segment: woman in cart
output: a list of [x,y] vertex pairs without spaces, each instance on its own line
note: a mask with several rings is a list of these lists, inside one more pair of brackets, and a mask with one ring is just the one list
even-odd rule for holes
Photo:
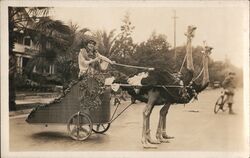
[[83,46],[82,44],[83,48],[81,48],[78,56],[79,70],[80,68],[79,76],[80,78],[84,76],[85,75],[94,75],[100,73],[100,70],[106,70],[108,66],[108,64],[113,64],[113,61],[112,61],[106,57],[99,54],[97,50],[96,49],[96,43],[93,39],[89,39],[87,42],[86,46],[84,48],[84,43]]
[[86,46],[82,45],[82,49],[81,47],[78,57],[79,69],[79,79],[81,83],[81,93],[82,91],[81,98],[81,105],[88,106],[98,107],[101,103],[100,95],[104,92],[104,85],[105,77],[106,77],[103,72],[107,69],[109,64],[113,64],[114,62],[99,53],[96,49],[96,44],[95,40],[91,39],[88,39]]

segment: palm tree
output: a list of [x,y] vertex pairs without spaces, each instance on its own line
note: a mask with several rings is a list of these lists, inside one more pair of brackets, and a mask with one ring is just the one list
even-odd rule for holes
[[71,23],[70,22],[69,27],[71,31],[69,39],[69,44],[70,42],[69,48],[68,46],[65,54],[58,55],[56,63],[58,65],[60,65],[57,70],[57,72],[61,74],[63,81],[63,83],[66,83],[71,80],[77,78],[78,74],[78,53],[82,43],[85,39],[85,32],[86,34],[89,30],[88,28],[84,28],[78,31],[79,27],[77,24],[73,24]]
[[112,55],[112,51],[111,50],[114,44],[115,38],[115,29],[111,30],[108,34],[105,30],[101,31],[96,31],[95,35],[98,45],[98,49],[100,52],[101,53],[105,56],[110,57]]
[[51,65],[55,63],[58,54],[60,54],[65,53],[70,44],[69,42],[71,31],[69,27],[62,22],[58,20],[54,20],[49,17],[41,17],[38,22],[34,23],[33,27],[32,28],[34,29],[29,29],[29,34],[33,35],[31,36],[32,40],[36,43],[35,44],[39,46],[39,53],[28,63],[28,67],[27,72],[31,72],[36,65],[36,70],[38,73],[42,73]]
[[30,8],[24,7],[10,7],[8,8],[9,32],[9,110],[16,110],[15,97],[15,84],[14,79],[16,72],[16,61],[15,56],[13,52],[14,47],[14,43],[17,39],[16,32],[25,31],[28,27],[32,25],[38,17],[46,16],[48,14],[49,8],[47,7],[34,7]]

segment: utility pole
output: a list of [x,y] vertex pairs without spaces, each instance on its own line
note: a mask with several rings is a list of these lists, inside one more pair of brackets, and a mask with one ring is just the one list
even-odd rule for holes
[[178,17],[176,15],[176,10],[174,10],[174,16],[172,17],[174,20],[174,61],[175,63],[174,68],[176,71],[176,66],[177,68],[176,63],[176,20]]

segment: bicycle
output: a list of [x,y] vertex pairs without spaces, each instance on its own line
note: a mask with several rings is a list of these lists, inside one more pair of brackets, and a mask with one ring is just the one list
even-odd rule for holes
[[224,112],[227,111],[228,107],[229,106],[224,106],[228,99],[226,98],[228,98],[226,90],[223,90],[221,93],[220,97],[218,98],[215,104],[214,109],[214,113],[217,114],[220,110]]

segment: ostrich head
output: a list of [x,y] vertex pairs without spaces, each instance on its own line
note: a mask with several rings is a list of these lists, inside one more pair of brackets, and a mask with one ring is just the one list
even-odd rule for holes
[[189,25],[188,28],[187,33],[186,31],[185,35],[190,38],[193,37],[194,37],[194,33],[196,33],[194,31],[198,28],[192,25]]
[[204,51],[205,55],[209,55],[213,52],[211,52],[213,48],[214,47],[206,46],[205,47],[205,53]]

